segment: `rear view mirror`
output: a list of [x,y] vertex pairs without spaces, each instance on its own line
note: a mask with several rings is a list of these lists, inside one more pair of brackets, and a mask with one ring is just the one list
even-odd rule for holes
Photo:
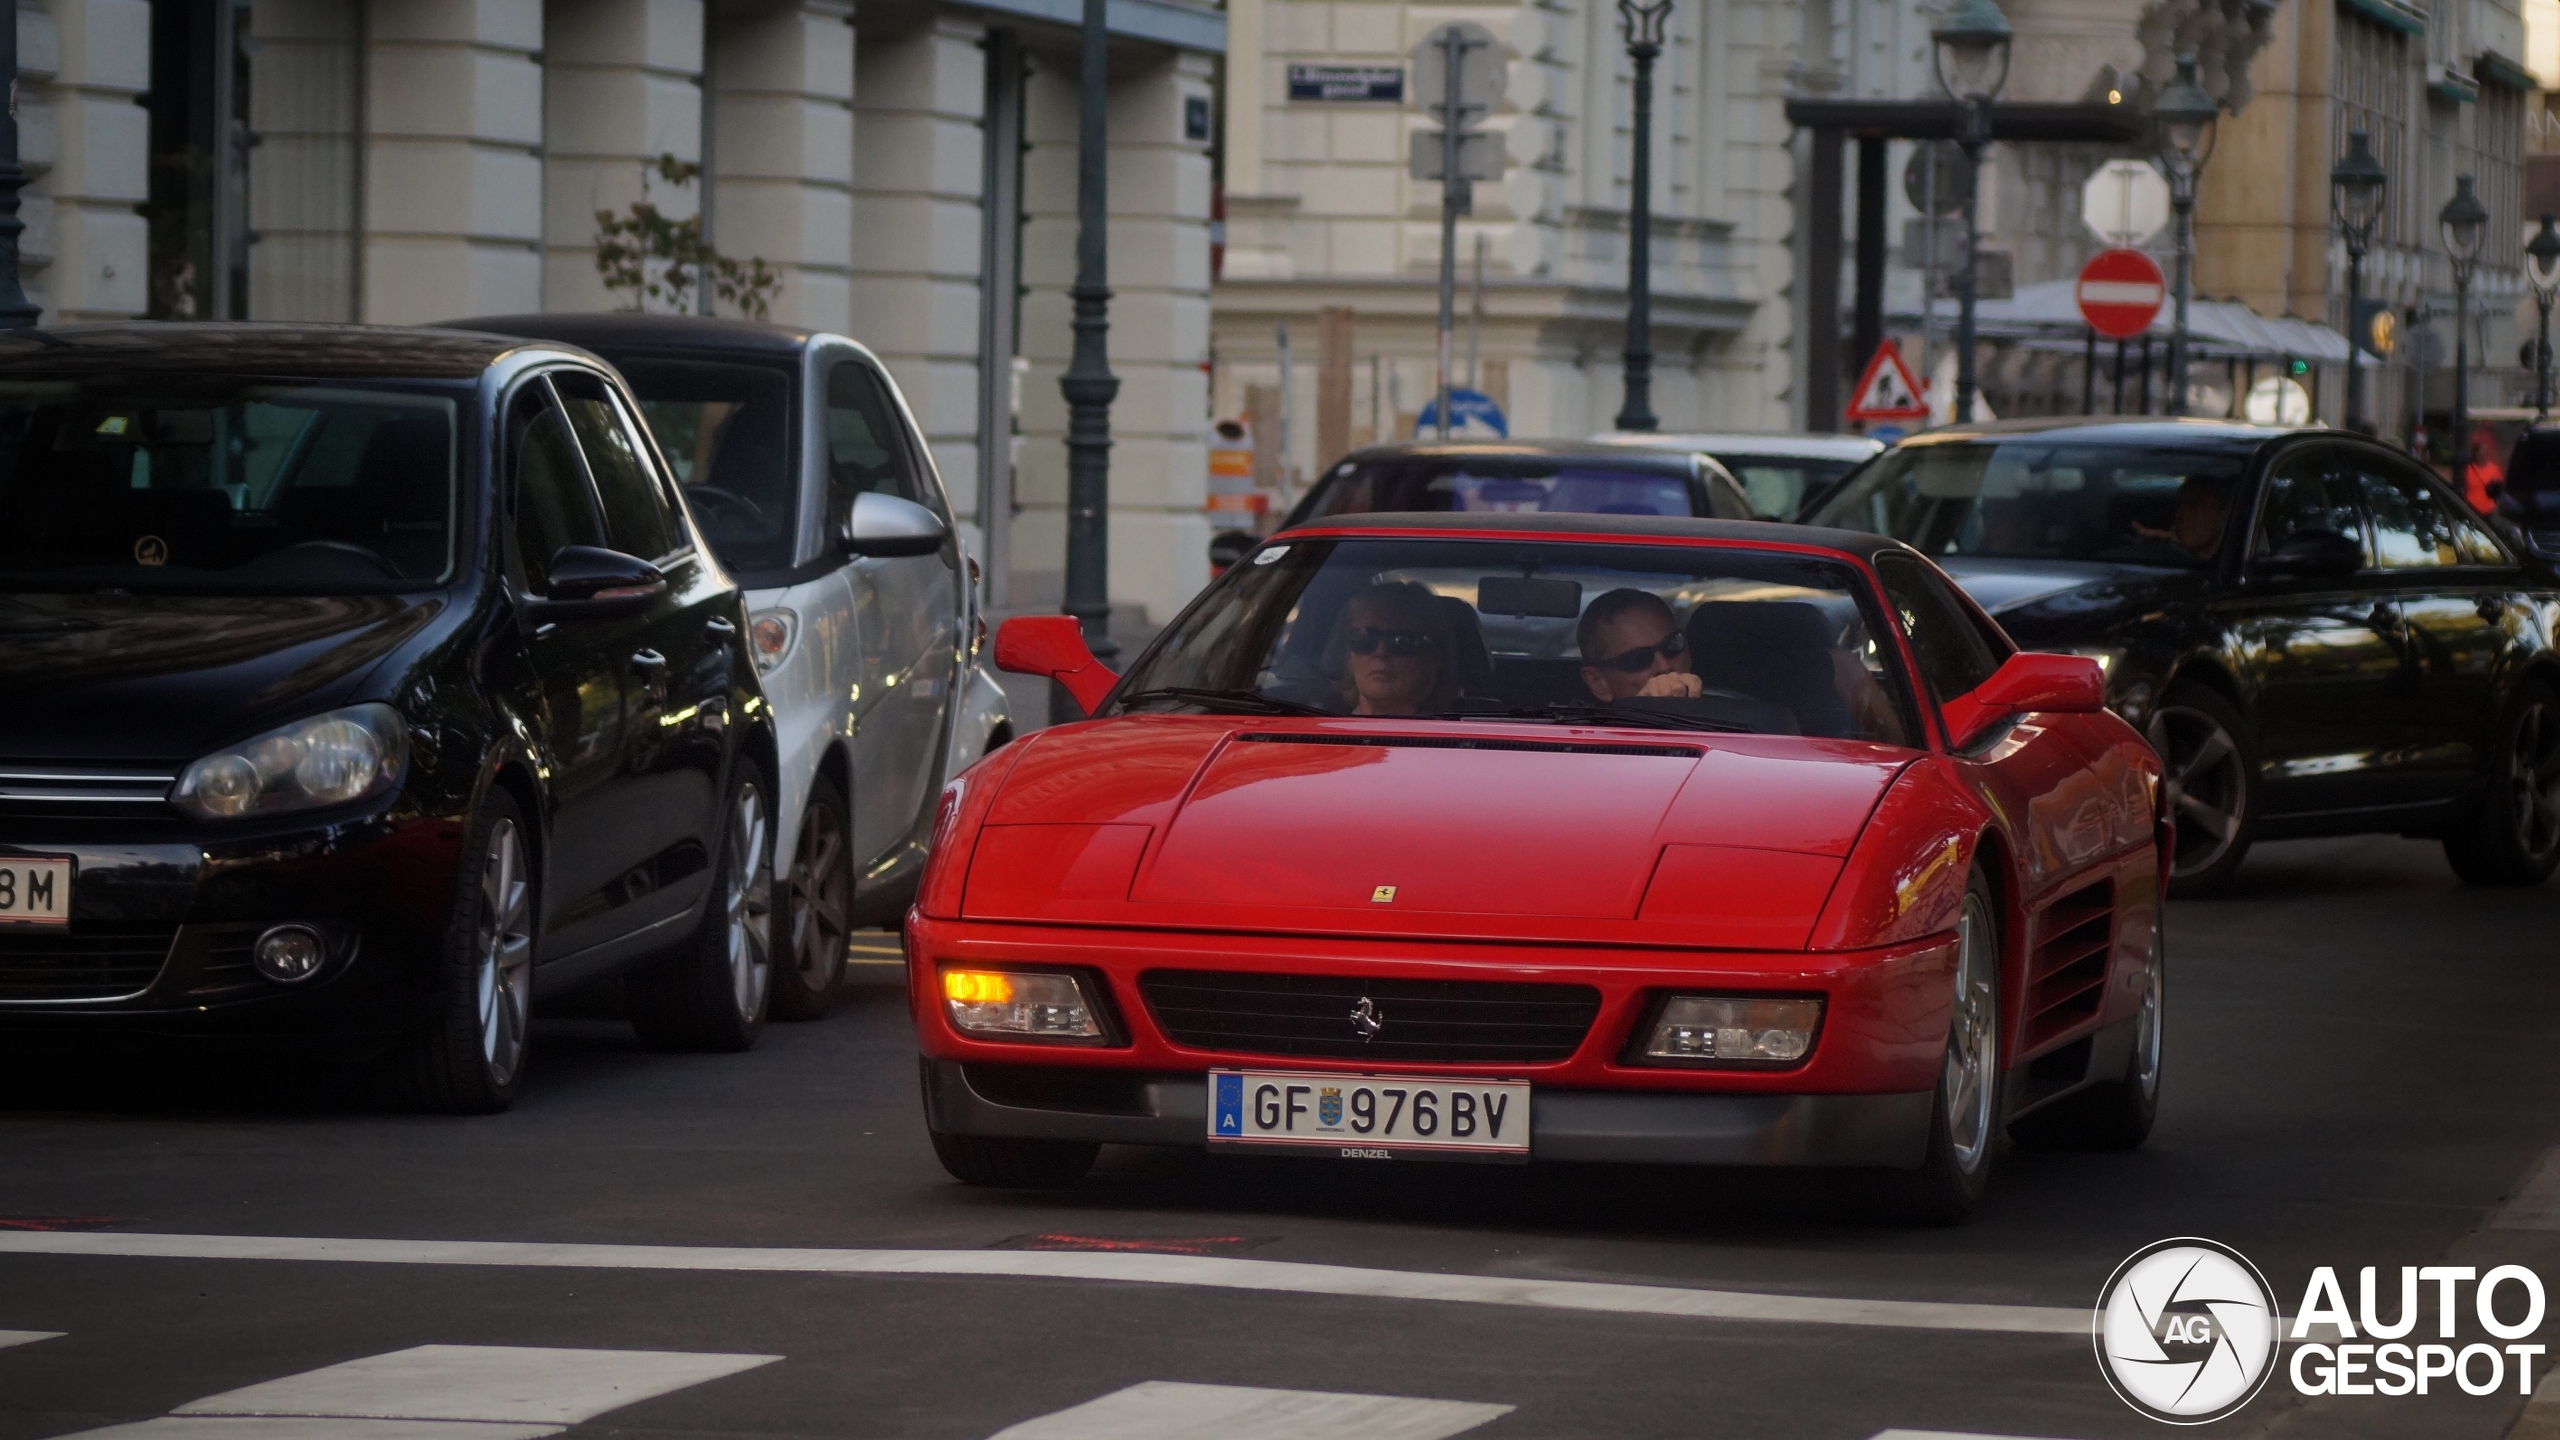
[[869,558],[892,558],[931,555],[941,550],[949,540],[949,532],[933,512],[907,499],[876,492],[867,492],[857,495],[848,513],[843,542],[848,553]]
[[1486,576],[1479,581],[1476,609],[1483,615],[1576,619],[1581,613],[1581,584],[1577,581],[1551,578]]
[[2328,530],[2306,530],[2290,535],[2250,564],[2252,573],[2268,577],[2334,578],[2353,574],[2364,567],[2363,546],[2353,538]]
[[2031,713],[2093,713],[2104,708],[2104,673],[2096,660],[2084,657],[2034,652],[2015,653],[1975,690],[1944,705],[1943,714],[1958,750],[1969,746],[1988,726],[2013,716]]
[[582,613],[616,612],[641,605],[666,591],[665,577],[654,565],[627,554],[599,547],[571,546],[561,548],[549,561],[547,592],[542,603],[547,607],[574,607]]
[[1120,678],[1093,655],[1075,616],[1018,616],[1004,621],[996,633],[994,659],[998,668],[1007,672],[1047,677],[1066,688],[1084,714],[1092,715]]
[[1251,531],[1227,530],[1214,534],[1209,545],[1208,555],[1213,576],[1239,563],[1258,546],[1259,540]]

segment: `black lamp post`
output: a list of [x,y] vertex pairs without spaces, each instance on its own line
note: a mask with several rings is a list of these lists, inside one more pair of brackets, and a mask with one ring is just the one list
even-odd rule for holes
[[19,191],[29,182],[19,157],[16,0],[0,0],[0,73],[8,83],[6,114],[0,117],[0,328],[29,328],[36,324],[40,311],[24,294],[20,274],[20,237],[25,227],[20,215]]
[[1650,405],[1650,375],[1653,359],[1650,331],[1650,151],[1654,65],[1661,52],[1673,0],[1618,0],[1622,37],[1633,66],[1633,130],[1629,262],[1629,308],[1624,355],[1624,402],[1614,424],[1619,431],[1650,432],[1659,427]]
[[[1992,104],[2007,79],[2013,31],[1995,0],[1957,0],[1940,26],[1931,32],[1936,77],[1944,92],[1963,107],[1957,137],[1969,164],[1963,208],[1966,240],[1957,343],[1958,369],[1953,418],[1962,423],[1973,420],[1977,387],[1976,349],[1979,236],[1978,221],[1979,170],[1983,153],[1991,137]],[[1818,316],[1813,323],[1837,323]]]
[[2538,420],[2548,421],[2552,398],[2552,364],[2550,320],[2555,301],[2560,298],[2560,226],[2556,226],[2553,214],[2543,214],[2539,230],[2524,247],[2527,277],[2535,293],[2539,316],[2536,351],[2536,404]]
[[1107,206],[1106,169],[1108,54],[1105,0],[1084,0],[1082,21],[1077,258],[1077,275],[1072,289],[1074,342],[1070,364],[1059,381],[1068,409],[1068,509],[1064,611],[1080,620],[1094,654],[1107,659],[1118,652],[1109,635],[1107,514],[1111,441],[1110,410],[1120,384],[1108,365]]
[[2179,56],[2174,80],[2152,105],[2157,155],[2169,182],[2175,226],[2174,320],[2170,348],[2168,414],[2181,416],[2187,412],[2188,361],[2192,291],[2193,217],[2200,174],[2213,149],[2220,107],[2200,86],[2195,57]]
[[2490,216],[2474,192],[2472,175],[2458,175],[2456,190],[2438,216],[2456,290],[2457,353],[2452,426],[2455,483],[2464,484],[2469,464],[2468,380],[2468,292]]
[[[2334,210],[2349,261],[2348,329],[2353,332],[2361,322],[2361,266],[2379,222],[2387,176],[2371,151],[2367,131],[2356,130],[2349,132],[2347,153],[2330,172]],[[2348,430],[2360,429],[2362,402],[2358,351],[2366,336],[2351,336],[2346,373],[2345,419]]]

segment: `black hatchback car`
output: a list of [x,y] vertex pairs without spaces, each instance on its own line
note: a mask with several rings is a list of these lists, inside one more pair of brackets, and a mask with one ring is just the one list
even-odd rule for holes
[[503,1108],[519,1089],[535,996],[619,972],[644,1039],[667,1048],[743,1049],[762,1025],[768,984],[771,739],[735,584],[702,545],[620,381],[597,359],[568,347],[452,332],[238,325],[112,325],[15,332],[0,338],[0,841],[0,1047],[20,1051],[182,1038],[321,1041],[346,1059],[386,1053],[418,1104],[463,1113]]
[[2020,646],[2090,655],[2106,667],[2110,706],[2147,734],[2164,759],[2176,836],[2175,887],[2189,893],[2227,879],[2255,840],[2373,832],[2440,838],[2456,871],[2470,884],[2539,885],[2560,863],[2560,659],[2552,651],[2560,595],[2541,563],[2521,553],[2430,472],[2393,449],[2340,431],[2261,429],[2222,421],[2010,422],[1944,430],[1909,439],[1848,479],[1821,503],[1811,523],[1889,533],[1935,558]]

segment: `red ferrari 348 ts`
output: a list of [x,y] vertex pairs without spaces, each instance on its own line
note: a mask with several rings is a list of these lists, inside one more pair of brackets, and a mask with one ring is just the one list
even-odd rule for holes
[[1212,586],[1119,677],[1100,666],[1066,617],[1011,620],[996,639],[1000,667],[1055,677],[1095,716],[1005,746],[947,788],[906,941],[929,1127],[944,1166],[969,1183],[1049,1186],[1081,1176],[1102,1142],[1291,1151],[1338,1161],[1421,1158],[1855,1167],[1909,1218],[1955,1221],[1980,1197],[2000,1135],[2123,1148],[2146,1137],[2157,1103],[2163,1022],[2161,771],[2142,737],[2104,709],[2094,661],[2017,651],[1995,624],[1915,551],[1875,535],[1760,524],[1615,516],[1395,514],[1336,518],[1270,538]]

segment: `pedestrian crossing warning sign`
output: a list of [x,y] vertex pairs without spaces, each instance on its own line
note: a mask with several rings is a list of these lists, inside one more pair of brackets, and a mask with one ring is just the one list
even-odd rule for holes
[[1860,423],[1925,420],[1930,412],[1917,380],[1901,356],[1895,342],[1888,338],[1881,343],[1859,378],[1845,418]]

